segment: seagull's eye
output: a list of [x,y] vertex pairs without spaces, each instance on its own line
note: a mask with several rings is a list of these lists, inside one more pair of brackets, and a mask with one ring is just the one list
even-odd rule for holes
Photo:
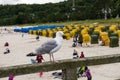
[[66,36],[65,35],[61,36],[64,38],[62,39],[66,39]]

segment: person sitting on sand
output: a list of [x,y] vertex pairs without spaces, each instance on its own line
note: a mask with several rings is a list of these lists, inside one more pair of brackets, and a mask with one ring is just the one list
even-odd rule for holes
[[101,46],[105,46],[105,42],[101,36],[100,38],[99,45]]
[[99,45],[101,46],[105,46],[105,42],[103,41],[99,41]]
[[9,43],[7,41],[4,45],[5,47],[9,46]]
[[84,55],[83,50],[80,55],[80,58],[84,58]]
[[78,52],[74,49],[73,55],[73,59],[77,59],[78,57]]
[[6,48],[6,51],[3,53],[6,54],[10,53],[10,52],[9,48]]
[[39,35],[37,35],[36,38],[37,41],[39,41]]
[[37,57],[36,55],[36,59],[37,63],[41,63],[43,59],[44,61],[46,60],[44,60],[42,55],[38,55]]

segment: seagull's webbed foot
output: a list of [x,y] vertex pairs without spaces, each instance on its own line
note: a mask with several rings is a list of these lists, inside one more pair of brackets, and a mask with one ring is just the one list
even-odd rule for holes
[[32,52],[26,55],[27,56],[35,56],[37,55]]

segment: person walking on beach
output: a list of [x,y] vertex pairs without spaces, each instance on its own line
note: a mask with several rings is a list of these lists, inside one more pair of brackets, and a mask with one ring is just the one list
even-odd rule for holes
[[36,59],[37,63],[41,63],[43,59],[45,61],[42,55],[41,54],[37,56],[36,55]]
[[72,47],[76,47],[77,45],[77,35],[74,35],[73,40],[74,43],[73,43]]
[[90,71],[86,65],[85,70],[85,74],[87,78],[87,80],[92,80],[92,76]]
[[24,33],[22,33],[22,37],[24,37]]
[[78,46],[79,44],[82,48],[83,39],[81,34],[79,34],[78,37]]

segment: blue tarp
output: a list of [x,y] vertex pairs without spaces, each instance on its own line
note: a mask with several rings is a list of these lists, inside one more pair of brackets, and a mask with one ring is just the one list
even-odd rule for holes
[[18,28],[14,29],[14,32],[20,32],[27,33],[31,30],[44,30],[49,28],[52,29],[59,27],[62,28],[65,26],[63,25],[58,26],[54,25],[49,25],[51,26],[37,26],[25,28],[16,29]]

